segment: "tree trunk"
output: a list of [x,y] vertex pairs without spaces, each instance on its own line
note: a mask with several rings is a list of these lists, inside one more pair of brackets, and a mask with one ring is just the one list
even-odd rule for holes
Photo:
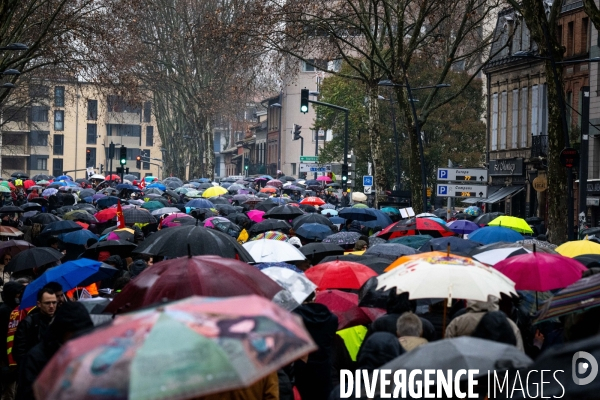
[[384,196],[386,184],[386,171],[381,142],[379,110],[379,104],[378,99],[379,91],[377,83],[367,86],[367,99],[368,121],[368,130],[371,153],[371,157],[373,164],[373,177],[375,185],[375,201],[374,206],[376,209],[380,198]]
[[208,119],[206,125],[206,131],[205,160],[206,176],[212,180],[214,180],[215,168],[214,139],[212,125]]

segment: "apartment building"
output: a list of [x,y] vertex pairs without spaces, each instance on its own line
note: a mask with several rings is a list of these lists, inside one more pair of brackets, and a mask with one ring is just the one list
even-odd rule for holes
[[[90,84],[65,80],[52,82],[43,81],[20,89],[21,95],[26,91],[27,101],[21,101],[22,96],[15,95],[15,100],[10,99],[3,109],[2,142],[0,149],[0,169],[4,178],[16,171],[24,171],[31,176],[38,174],[60,175],[64,173],[71,175],[74,179],[87,177],[87,168],[93,168],[94,172],[106,174],[110,171],[109,145],[114,142],[116,149],[112,162],[112,172],[119,166],[119,149],[122,145],[127,147],[127,167],[130,173],[141,177],[150,175],[162,178],[162,158],[160,141],[150,100],[140,104],[129,104],[121,97]],[[138,154],[144,157],[139,169],[135,166]]]

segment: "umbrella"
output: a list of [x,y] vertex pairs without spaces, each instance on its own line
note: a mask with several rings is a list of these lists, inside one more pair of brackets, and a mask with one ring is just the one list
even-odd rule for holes
[[299,273],[303,274],[304,272],[297,267],[295,265],[282,262],[267,262],[263,263],[260,263],[252,265],[257,269],[262,270],[266,268],[275,267],[286,268],[296,272]]
[[98,237],[94,234],[88,230],[81,230],[59,235],[58,237],[62,242],[71,244],[80,245],[86,245],[89,239],[98,239]]
[[452,231],[458,234],[464,235],[465,234],[470,234],[480,228],[480,226],[468,220],[456,220],[447,224],[447,227]]
[[322,240],[328,236],[333,235],[333,232],[328,226],[317,223],[304,223],[295,231],[297,235],[305,239],[310,240]]
[[31,202],[33,203],[26,203],[22,205],[21,205],[20,209],[21,207],[24,211],[41,210],[42,206],[40,204]]
[[579,280],[556,293],[556,295],[549,299],[542,307],[539,314],[536,319],[536,323],[570,314],[587,310],[596,307],[600,305],[600,274],[596,274]]
[[118,203],[119,199],[118,197],[112,196],[107,196],[97,200],[96,204],[100,209],[107,208]]
[[475,223],[481,226],[487,225],[490,222],[500,216],[504,216],[504,213],[498,212],[494,212],[490,213],[486,213],[481,215],[472,221]]
[[265,213],[264,211],[256,210],[252,210],[248,212],[247,213],[247,217],[248,215],[249,219],[257,223],[263,221],[263,217]]
[[333,290],[320,291],[317,295],[314,302],[325,305],[330,311],[338,317],[338,325],[337,329],[340,330],[359,325],[369,325],[380,316],[385,315],[385,310],[374,308],[358,307],[358,295],[333,289]]
[[202,193],[202,197],[204,198],[208,198],[223,195],[228,193],[228,190],[225,188],[217,186],[214,186],[207,189]]
[[154,210],[150,213],[156,217],[161,216],[167,214],[178,213],[182,211],[178,208],[174,207],[162,207],[162,208]]
[[425,243],[434,238],[429,235],[415,235],[413,236],[407,236],[390,239],[387,243],[397,243],[401,244],[418,249]]
[[166,190],[166,186],[164,184],[160,183],[154,183],[147,186],[145,187],[148,189],[156,188],[157,189],[162,190],[160,191],[164,191]]
[[335,261],[319,264],[308,269],[305,273],[308,278],[317,285],[319,290],[332,289],[359,289],[370,277],[377,276],[377,273],[368,267],[354,262],[337,260]]
[[196,295],[220,297],[240,296],[254,294],[270,299],[275,298],[283,290],[279,285],[257,269],[242,261],[227,259],[212,255],[184,257],[159,262],[145,269],[118,294],[107,308],[106,312],[112,313],[133,311],[142,307],[169,300],[177,300]]
[[158,201],[148,201],[141,205],[141,208],[151,211],[157,210],[165,207],[163,203]]
[[481,246],[481,243],[475,242],[471,240],[462,239],[457,237],[444,237],[440,238],[431,239],[427,242],[422,245],[419,249],[421,251],[434,251],[436,250],[446,252],[444,251],[448,251],[448,246],[450,252],[455,253],[461,253],[468,254],[471,250]]
[[517,241],[516,243],[524,246],[531,247],[534,245],[537,247],[538,251],[543,251],[543,249],[548,249],[554,251],[557,247],[557,245],[555,245],[546,241],[535,239],[526,239],[521,241]]
[[371,228],[380,228],[386,227],[393,223],[392,219],[385,213],[377,209],[368,209],[371,213],[375,215],[376,219],[368,221],[363,221],[362,225]]
[[324,257],[319,263],[323,263],[340,260],[341,261],[348,261],[364,265],[370,268],[378,274],[382,274],[384,271],[384,269],[390,265],[389,259],[367,255],[346,254],[341,256],[333,255]]
[[227,196],[230,196],[228,195],[223,195],[225,196],[221,196],[211,197],[210,200],[211,202],[216,205],[220,204],[225,205],[229,205],[231,204]]
[[400,236],[405,236],[413,234],[428,234],[437,237],[451,236],[455,234],[444,225],[429,218],[416,218],[407,222],[400,221],[389,226],[379,232],[378,236],[387,239],[391,239]]
[[318,197],[311,196],[305,198],[300,201],[300,204],[316,206],[319,206],[325,204],[325,203],[322,199]]
[[298,204],[299,208],[303,210],[306,213],[316,213],[317,211],[317,210],[314,206],[307,204]]
[[84,210],[74,210],[64,214],[63,217],[66,220],[76,220],[85,222],[89,224],[99,222],[93,215]]
[[266,182],[266,186],[269,186],[277,188],[281,188],[283,185],[283,184],[280,180],[274,179],[275,180],[270,180]]
[[0,207],[0,214],[15,213],[23,213],[25,210],[20,207],[14,206],[2,206],[4,207]]
[[27,173],[20,171],[18,171],[11,174],[11,177],[21,179],[25,179],[29,178],[29,175]]
[[0,236],[9,237],[16,237],[24,235],[24,233],[18,229],[10,226],[0,226]]
[[[333,209],[322,209],[321,214],[329,217],[333,216],[337,216],[338,215],[338,211]],[[320,207],[323,208],[324,206]]]
[[131,252],[137,247],[134,243],[128,241],[122,240],[111,240],[109,241],[104,241],[98,242],[86,249],[83,254],[83,257],[93,259],[97,259],[100,252],[106,251],[112,255],[118,255],[123,258],[131,256]]
[[288,236],[280,232],[276,231],[267,231],[263,233],[261,233],[249,239],[251,241],[265,239],[283,241],[287,242],[290,238]]
[[494,265],[508,258],[523,254],[527,254],[531,252],[530,251],[520,246],[516,245],[512,247],[508,247],[492,248],[492,249],[474,254],[472,257],[478,261],[488,265]]
[[287,233],[291,227],[287,222],[281,220],[273,219],[270,219],[257,223],[251,227],[248,231],[249,235],[253,236],[267,231],[282,231],[283,233]]
[[300,305],[315,291],[316,285],[309,280],[303,273],[299,273],[288,268],[272,266],[265,268],[261,268],[260,271],[268,276],[282,287],[290,292],[295,301]]
[[16,255],[25,250],[36,247],[32,244],[26,241],[22,240],[9,240],[0,242],[0,255],[4,256],[4,255],[8,254],[12,257],[16,256]]
[[581,240],[567,242],[557,247],[555,251],[564,256],[569,257],[575,257],[580,255],[589,254],[600,254],[600,244],[585,239]]
[[143,223],[141,224],[148,223],[157,223],[156,218],[149,212],[143,209],[133,208],[128,208],[123,210],[124,219],[126,224]]
[[[441,372],[447,370],[454,371],[463,370],[467,371],[478,370],[480,375],[487,375],[488,371],[493,371],[501,369],[513,369],[526,367],[532,363],[531,359],[515,346],[467,336],[465,337],[451,338],[426,344],[409,351],[380,367],[382,369],[388,369],[392,371],[403,370],[410,371],[419,370],[423,371],[433,369]],[[430,383],[435,383],[435,377]]]
[[233,213],[230,213],[224,217],[241,227],[245,226],[245,225],[250,223],[250,218],[245,214],[237,212]]
[[518,290],[546,291],[563,288],[581,279],[583,272],[587,270],[582,264],[577,261],[570,258],[559,255],[533,252],[533,253],[519,255],[506,259],[495,264],[494,268],[501,272],[516,283],[515,287]]
[[283,176],[278,179],[282,182],[295,181],[296,179],[296,178],[289,176]]
[[334,216],[335,217],[330,217],[329,219],[332,224],[339,225],[344,224],[346,223],[346,219],[340,217]]
[[588,268],[593,268],[595,267],[600,268],[600,254],[587,254],[583,255],[574,257],[573,258],[578,261],[584,265]]
[[332,182],[332,179],[329,177],[325,175],[326,176],[318,176],[316,180],[320,182],[323,182],[328,183]]
[[191,200],[185,204],[185,207],[202,208],[214,208],[215,206],[213,203],[206,199],[193,199],[195,200]]
[[364,221],[375,221],[378,217],[370,209],[362,208],[344,208],[339,212],[338,216],[347,219],[351,220]]
[[236,240],[229,236],[217,230],[209,229],[199,226],[184,225],[161,230],[147,238],[136,248],[135,253],[145,254],[154,256],[175,257],[181,257],[191,255],[217,255],[225,258],[238,259],[247,262],[255,262],[252,258],[242,246],[238,244]]
[[377,290],[386,290],[395,288],[397,295],[408,291],[410,299],[437,298],[455,298],[482,301],[487,301],[489,294],[500,298],[502,292],[509,295],[515,294],[514,283],[501,273],[476,261],[464,258],[435,256],[429,257],[406,262],[378,277]]
[[502,241],[505,242],[516,242],[523,239],[522,235],[511,229],[505,227],[493,226],[487,226],[489,227],[484,227],[476,231],[469,235],[469,239],[473,241],[479,242],[483,244],[489,244]]
[[294,230],[298,230],[303,224],[319,224],[324,225],[332,229],[334,224],[330,220],[330,219],[323,215],[314,213],[310,213],[308,214],[302,215],[294,219],[292,223]]
[[49,189],[45,189],[42,193],[42,196],[47,197],[54,195],[58,192],[58,189],[52,188],[47,188]]
[[483,213],[481,209],[479,207],[475,206],[469,206],[471,207],[467,207],[463,212],[466,214],[477,217],[479,216]]
[[301,261],[307,258],[294,246],[287,242],[276,240],[262,239],[260,240],[255,240],[244,243],[243,246],[256,262],[278,262]]
[[147,310],[119,317],[111,325],[105,326],[87,335],[68,342],[49,363],[36,382],[34,389],[38,400],[101,397],[162,400],[171,399],[202,398],[206,395],[247,387],[317,348],[298,318],[265,299],[255,296],[244,296],[235,298],[221,299],[194,297],[163,306],[158,310]]
[[266,186],[260,189],[260,193],[276,193],[278,189],[276,188],[278,187],[270,186]]
[[147,195],[152,194],[161,195],[165,192],[164,191],[156,187],[152,187],[154,188],[148,188],[144,189],[144,194]]
[[25,289],[20,305],[20,309],[32,307],[36,305],[38,291],[44,287],[48,282],[56,282],[60,284],[64,292],[66,292],[78,286],[86,286],[98,281],[110,278],[119,271],[118,269],[98,261],[83,258],[76,260],[70,261],[45,271],[41,276],[29,284]]
[[63,254],[53,248],[47,247],[35,247],[23,251],[16,255],[12,259],[4,268],[4,272],[16,272],[40,267],[50,263],[56,262],[62,258]]
[[59,217],[53,214],[47,213],[40,213],[30,218],[32,223],[37,223],[42,225],[46,225],[51,223],[54,222],[63,220]]
[[58,221],[50,223],[41,231],[41,235],[58,235],[63,233],[67,233],[79,230],[83,228],[75,222],[68,220],[64,220],[62,221]]
[[533,233],[533,231],[526,221],[524,219],[516,217],[503,215],[496,218],[488,223],[488,226],[500,226],[508,228],[520,233]]
[[[380,209],[382,210],[381,211],[388,214],[399,215],[399,211],[397,208],[391,207],[384,207]],[[436,216],[438,216],[437,214]]]
[[344,248],[352,247],[358,240],[361,234],[357,232],[339,232],[327,237],[323,239],[323,243],[333,243],[338,245]]
[[271,218],[285,220],[291,220],[295,218],[304,214],[299,208],[286,205],[281,205],[270,209],[264,214],[263,218]]
[[229,204],[216,204],[215,207],[218,210],[219,214],[226,216],[226,215],[231,213],[235,213],[242,210],[242,208],[240,207],[235,207]]
[[307,258],[311,259],[311,263],[315,264],[319,263],[322,258],[328,256],[339,256],[344,254],[344,249],[336,244],[330,243],[310,243],[303,246],[299,249]]
[[101,223],[116,219],[117,209],[115,208],[108,208],[103,210],[102,210],[95,214],[96,219]]
[[385,258],[393,261],[400,257],[404,255],[409,255],[418,253],[418,251],[413,248],[401,244],[389,243],[382,244],[378,244],[374,246],[368,248],[364,254],[370,256]]

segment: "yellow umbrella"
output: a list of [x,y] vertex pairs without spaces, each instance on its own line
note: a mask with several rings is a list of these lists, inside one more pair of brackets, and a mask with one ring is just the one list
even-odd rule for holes
[[207,198],[223,195],[228,193],[228,190],[222,187],[218,186],[214,186],[207,189],[203,192],[202,197]]
[[470,258],[456,255],[450,253],[439,251],[434,251],[430,252],[420,253],[415,254],[402,256],[397,259],[384,270],[385,273],[409,261],[419,260],[435,256],[438,257],[448,257],[456,259],[465,260],[471,260]]
[[500,226],[508,228],[520,233],[533,233],[533,231],[526,221],[524,219],[516,217],[503,215],[496,218],[487,224],[490,226]]
[[589,254],[600,254],[600,244],[587,240],[579,240],[567,242],[556,248],[555,251],[564,256],[573,258],[580,255]]

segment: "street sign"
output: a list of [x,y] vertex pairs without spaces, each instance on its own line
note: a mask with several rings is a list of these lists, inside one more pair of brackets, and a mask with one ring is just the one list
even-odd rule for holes
[[472,185],[450,184],[437,184],[437,196],[442,197],[480,197],[487,198],[487,191],[488,187],[481,185]]
[[364,186],[364,191],[363,191],[365,195],[371,194],[372,188],[372,186]]
[[373,181],[373,176],[367,175],[365,176],[363,176],[363,186],[373,186],[374,182]]
[[314,163],[300,163],[299,172],[331,172],[331,164],[321,165]]
[[318,156],[300,156],[300,161],[301,163],[306,162],[318,162]]
[[579,155],[579,151],[573,148],[564,148],[561,152],[559,158],[561,164],[567,168],[571,168],[577,165],[579,161],[580,156]]
[[488,170],[484,169],[477,169],[455,168],[438,168],[437,179],[443,181],[460,181],[483,182],[487,182],[488,178]]

